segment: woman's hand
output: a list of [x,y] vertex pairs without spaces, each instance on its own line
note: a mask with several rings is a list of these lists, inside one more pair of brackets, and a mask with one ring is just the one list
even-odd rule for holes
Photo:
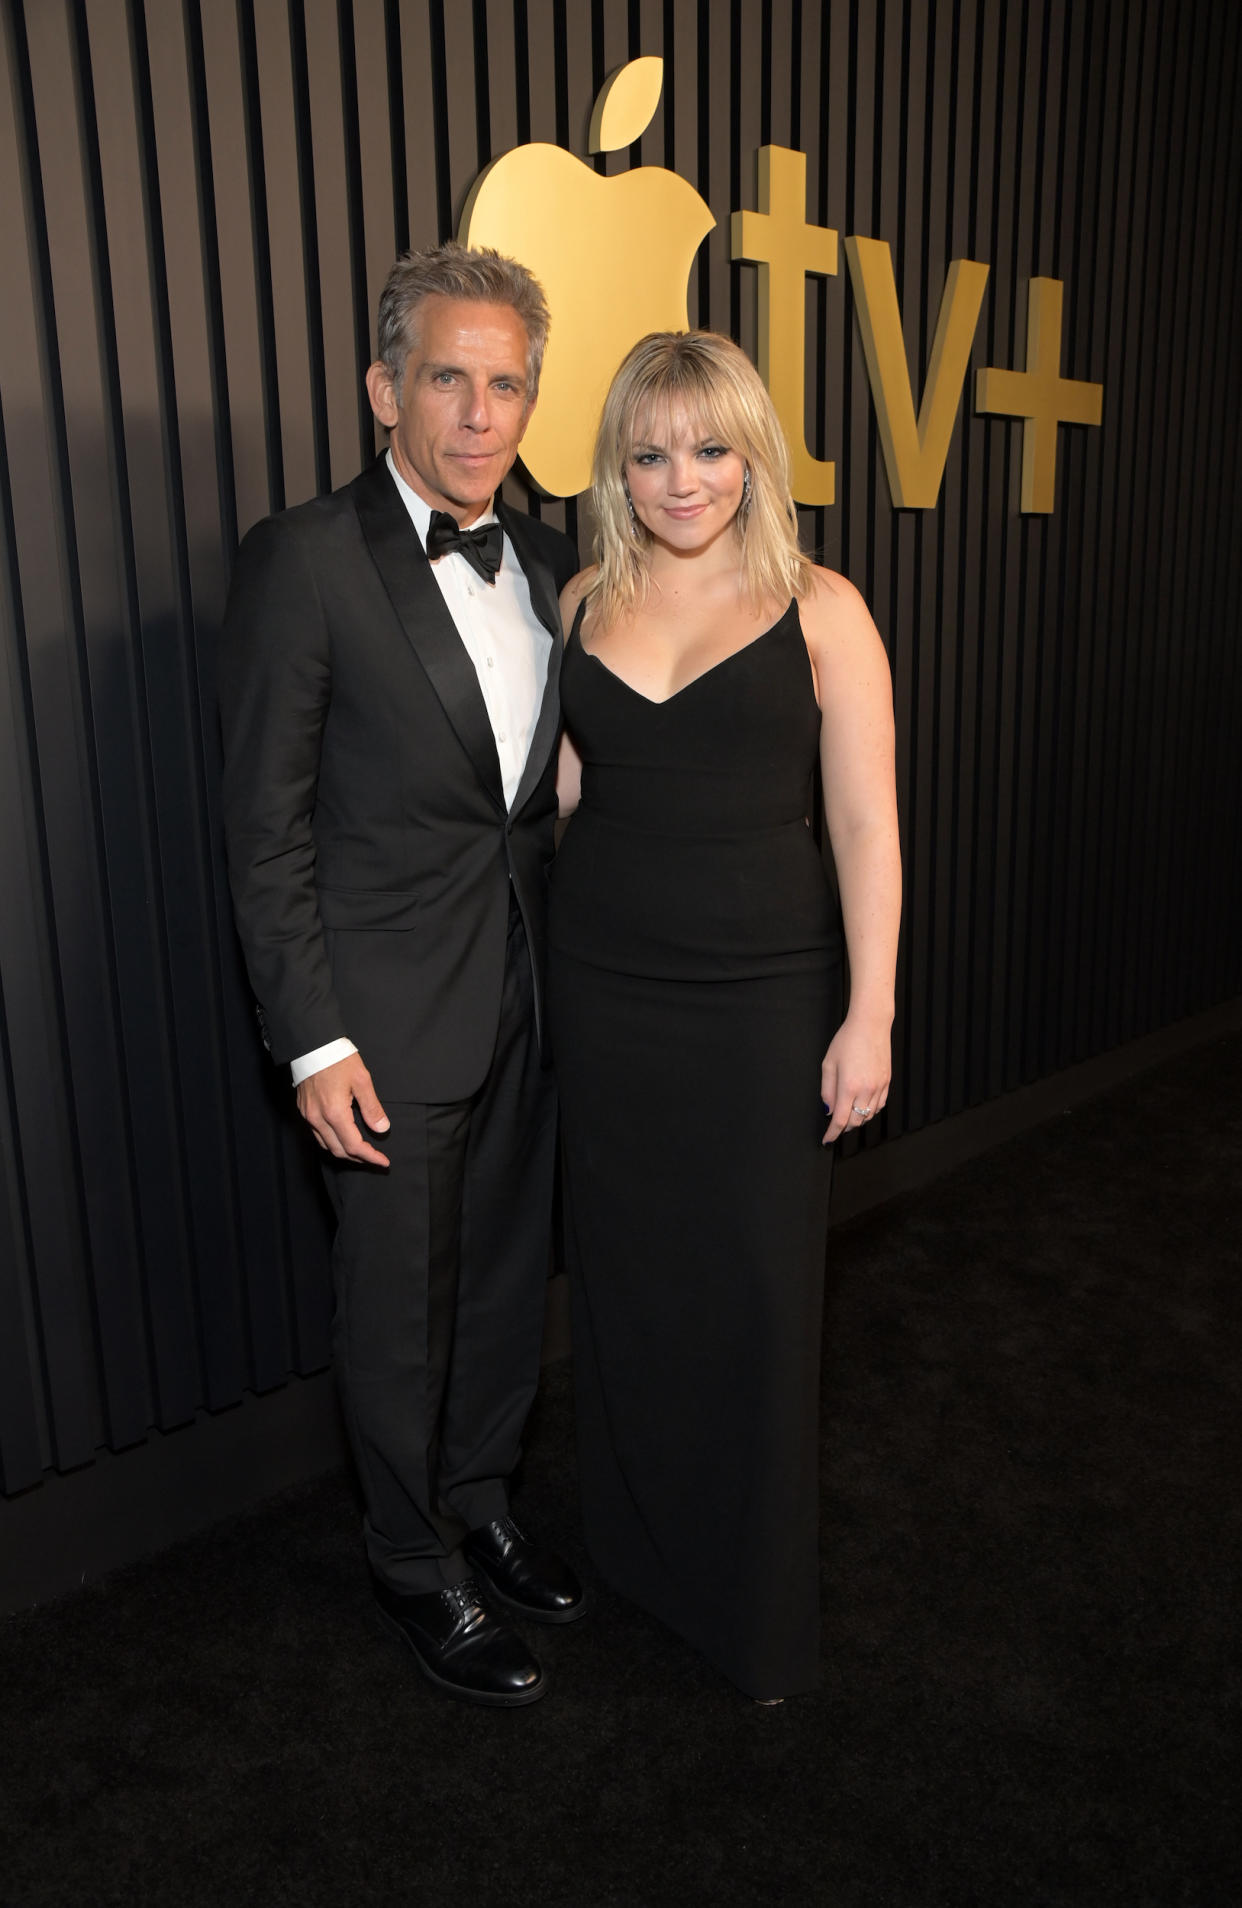
[[821,1070],[821,1096],[830,1120],[822,1145],[831,1144],[846,1130],[859,1130],[884,1107],[887,1100],[891,1076],[891,1037],[889,1024],[849,1013],[829,1045]]

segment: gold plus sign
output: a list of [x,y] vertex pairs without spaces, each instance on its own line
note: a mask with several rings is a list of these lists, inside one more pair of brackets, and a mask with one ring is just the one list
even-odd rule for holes
[[1060,423],[1101,424],[1103,384],[1067,379],[1060,375],[1063,281],[1039,277],[1029,280],[1026,369],[1022,372],[993,367],[981,369],[977,376],[976,411],[1024,418],[1020,509],[1027,513],[1051,513],[1054,508],[1057,434]]
[[731,257],[759,263],[759,368],[785,431],[791,454],[793,495],[803,504],[830,505],[835,501],[835,465],[814,458],[805,445],[805,276],[837,274],[837,232],[806,222],[806,157],[803,152],[768,145],[758,151],[758,210],[731,213]]

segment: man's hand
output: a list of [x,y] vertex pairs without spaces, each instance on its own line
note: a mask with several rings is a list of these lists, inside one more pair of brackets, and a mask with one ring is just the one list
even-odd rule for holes
[[311,1075],[300,1083],[295,1092],[299,1111],[309,1125],[318,1144],[336,1157],[388,1167],[389,1159],[364,1138],[354,1114],[354,1105],[366,1127],[372,1132],[385,1133],[391,1125],[375,1092],[371,1077],[359,1054],[353,1053]]

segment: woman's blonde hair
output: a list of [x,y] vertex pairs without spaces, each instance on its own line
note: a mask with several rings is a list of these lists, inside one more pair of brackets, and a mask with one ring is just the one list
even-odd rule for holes
[[643,602],[648,586],[648,553],[652,539],[631,508],[624,472],[637,445],[676,408],[682,408],[693,422],[743,458],[749,478],[736,519],[741,588],[755,608],[804,596],[812,585],[812,563],[799,549],[787,446],[773,404],[755,368],[734,341],[711,331],[650,333],[630,350],[615,375],[605,400],[594,452],[592,495],[598,526],[595,542],[598,567],[588,591],[597,616],[607,624]]

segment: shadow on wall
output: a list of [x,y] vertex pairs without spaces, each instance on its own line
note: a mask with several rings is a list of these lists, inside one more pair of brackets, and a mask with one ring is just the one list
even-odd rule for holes
[[222,546],[215,438],[208,418],[182,428],[185,491],[165,484],[167,446],[154,417],[126,418],[123,458],[112,439],[74,421],[62,488],[49,483],[44,417],[28,409],[5,421],[11,469],[28,450],[30,482],[13,488],[14,568],[10,676],[20,691],[7,707],[0,868],[7,891],[30,897],[0,923],[3,1041],[13,1084],[5,1111],[5,1184],[12,1249],[0,1274],[0,1325],[7,1342],[0,1450],[7,1493],[146,1437],[327,1364],[330,1309],[325,1204],[314,1158],[296,1124],[286,1078],[263,1054],[233,926],[221,847],[214,645],[233,551]]

